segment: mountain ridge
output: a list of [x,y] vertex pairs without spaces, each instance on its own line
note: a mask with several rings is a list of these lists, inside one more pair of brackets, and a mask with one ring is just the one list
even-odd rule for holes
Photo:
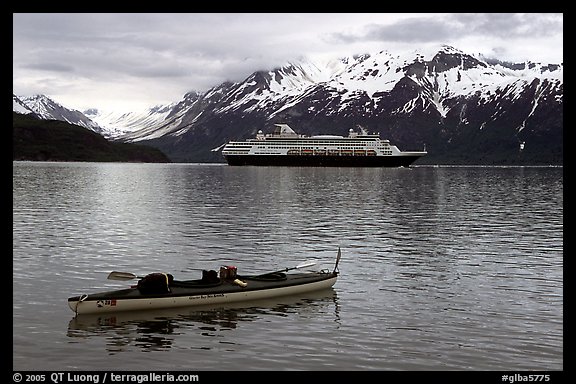
[[[563,64],[507,63],[493,59],[489,62],[448,46],[443,46],[437,51],[413,51],[406,53],[381,52],[321,61],[297,60],[272,70],[254,72],[243,81],[235,83],[227,82],[218,85],[204,93],[189,92],[179,101],[166,106],[157,106],[136,118],[137,113],[125,116],[123,121],[133,124],[111,136],[115,140],[131,142],[146,142],[161,149],[175,161],[223,161],[219,154],[211,151],[227,140],[251,137],[259,130],[270,130],[273,123],[290,123],[295,130],[304,134],[342,134],[359,123],[404,147],[421,147],[426,143],[432,155],[426,157],[440,161],[457,161],[434,155],[473,151],[474,140],[466,144],[465,138],[487,140],[490,136],[496,150],[496,136],[508,143],[506,152],[509,158],[513,151],[511,144],[515,139],[516,153],[521,144],[528,142],[526,148],[532,147],[532,136],[540,137],[546,126],[556,141],[551,149],[554,155],[545,160],[540,156],[538,161],[562,162],[562,138]],[[498,162],[507,161],[491,151],[487,144],[488,156]],[[482,154],[465,160],[460,154],[460,161],[487,161]],[[454,142],[461,142],[462,148],[452,148]],[[486,127],[492,127],[488,136]],[[521,157],[514,153],[516,161]],[[536,160],[534,155],[526,157]]]

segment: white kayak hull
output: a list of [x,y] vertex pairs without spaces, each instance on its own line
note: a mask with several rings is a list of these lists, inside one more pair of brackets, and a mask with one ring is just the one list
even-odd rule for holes
[[108,313],[121,311],[161,309],[205,305],[217,305],[252,300],[256,300],[300,294],[330,288],[337,282],[337,274],[331,274],[330,276],[318,281],[302,284],[254,290],[249,289],[232,292],[220,292],[183,295],[167,295],[163,297],[111,298],[90,299],[90,295],[82,295],[68,300],[68,304],[71,310],[78,314],[91,314]]

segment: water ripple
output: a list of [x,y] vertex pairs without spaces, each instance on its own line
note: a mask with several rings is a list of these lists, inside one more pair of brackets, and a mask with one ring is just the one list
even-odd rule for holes
[[[561,168],[418,167],[409,169],[284,168],[178,164],[98,164],[13,162],[13,369],[25,369],[33,358],[36,369],[105,369],[286,370],[563,370],[563,177]],[[341,275],[333,291],[302,299],[254,304],[233,308],[217,308],[74,319],[65,302],[70,295],[123,286],[127,284],[105,279],[112,269],[142,274],[167,270],[179,278],[200,278],[200,270],[233,263],[240,272],[288,268],[313,259],[319,268],[332,269],[338,247],[342,247]]]

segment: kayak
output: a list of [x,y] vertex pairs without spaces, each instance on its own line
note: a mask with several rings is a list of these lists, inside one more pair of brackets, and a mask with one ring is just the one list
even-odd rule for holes
[[[255,275],[238,275],[235,267],[227,266],[221,267],[219,276],[215,271],[208,271],[204,270],[201,279],[180,281],[174,280],[172,274],[160,273],[153,273],[141,278],[137,285],[122,289],[89,294],[78,295],[68,298],[68,306],[76,314],[94,314],[136,310],[160,309],[204,305],[225,304],[251,300],[268,299],[285,296],[296,295],[331,288],[336,282],[339,274],[338,265],[340,254],[339,250],[334,269],[329,271],[286,273],[287,271],[311,266],[316,263],[309,263],[279,271],[271,272]],[[118,280],[129,279],[137,276],[123,272],[111,272],[108,278]]]

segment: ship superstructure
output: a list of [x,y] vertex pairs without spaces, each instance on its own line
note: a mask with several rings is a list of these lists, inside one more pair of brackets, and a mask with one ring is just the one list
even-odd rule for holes
[[378,134],[369,134],[362,128],[358,133],[351,128],[347,137],[335,135],[323,135],[307,136],[298,134],[286,124],[276,124],[276,128],[273,133],[268,134],[258,131],[256,137],[242,141],[231,141],[224,146],[222,153],[229,165],[270,165],[293,166],[361,166],[392,167],[408,166],[420,157],[426,155],[426,151],[401,152],[396,146],[390,144],[389,140],[381,139]]

